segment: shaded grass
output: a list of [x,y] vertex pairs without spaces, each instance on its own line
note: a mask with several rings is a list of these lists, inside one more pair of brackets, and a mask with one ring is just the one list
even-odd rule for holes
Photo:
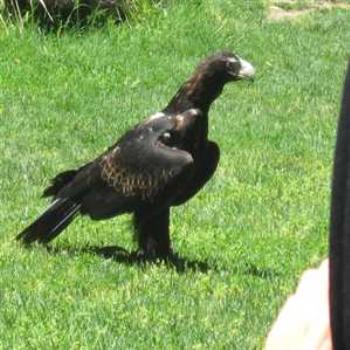
[[83,31],[92,27],[100,27],[109,23],[115,25],[123,23],[127,24],[146,21],[149,17],[159,12],[166,6],[167,0],[113,0],[109,1],[93,0],[67,0],[63,1],[41,0],[0,0],[0,19],[3,24],[15,24],[21,31],[28,26],[36,26],[45,32],[51,31],[59,33],[65,30],[72,30]]
[[[324,11],[307,16],[295,23],[269,23],[265,21],[266,9],[263,2],[225,1],[180,1],[159,13],[150,15],[147,22],[117,28],[109,26],[82,34],[72,32],[45,36],[28,27],[21,35],[15,27],[0,28],[0,148],[2,152],[0,175],[0,299],[0,338],[2,348],[97,348],[135,349],[154,348],[216,348],[251,349],[260,348],[269,326],[284,299],[292,290],[302,270],[319,262],[327,253],[329,187],[335,130],[343,74],[349,53],[350,13],[343,10]],[[13,237],[46,206],[39,196],[49,179],[59,171],[79,165],[97,155],[136,122],[163,107],[202,57],[223,47],[230,48],[255,64],[258,74],[254,84],[242,83],[228,86],[211,111],[210,136],[220,144],[222,155],[219,168],[214,178],[199,195],[182,207],[173,210],[171,230],[175,249],[184,260],[201,262],[207,265],[205,270],[188,268],[183,271],[163,264],[140,267],[116,261],[86,248],[118,245],[130,250],[134,248],[128,216],[98,223],[79,218],[54,244],[55,253],[39,247],[27,250],[13,243]]]

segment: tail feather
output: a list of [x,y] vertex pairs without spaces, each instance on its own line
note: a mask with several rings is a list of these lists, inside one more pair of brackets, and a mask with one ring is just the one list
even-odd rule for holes
[[91,162],[90,162],[74,170],[70,170],[62,172],[57,175],[52,179],[51,180],[51,184],[44,191],[42,197],[48,197],[52,196],[54,197],[59,196],[59,192],[67,185],[72,181],[74,180],[75,176],[86,168],[87,168],[93,163]]
[[79,210],[81,205],[67,198],[57,198],[45,212],[30,225],[21,232],[16,238],[18,240],[22,240],[24,243],[29,244],[35,241],[42,243],[47,243],[53,239],[59,234],[72,222]]
[[61,189],[68,183],[73,179],[78,172],[78,170],[69,170],[59,174],[51,180],[51,185],[44,190],[42,197],[56,196]]

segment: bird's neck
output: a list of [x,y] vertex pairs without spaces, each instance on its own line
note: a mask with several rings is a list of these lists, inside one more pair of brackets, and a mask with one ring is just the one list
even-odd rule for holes
[[224,84],[223,82],[201,73],[197,73],[184,83],[177,92],[168,105],[163,111],[167,113],[180,113],[191,108],[200,109],[206,116],[211,105],[217,97],[221,94]]

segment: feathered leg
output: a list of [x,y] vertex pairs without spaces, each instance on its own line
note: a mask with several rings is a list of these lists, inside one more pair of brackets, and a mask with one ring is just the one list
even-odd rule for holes
[[163,258],[171,255],[171,247],[169,231],[170,208],[168,207],[154,213],[147,211],[143,211],[141,210],[134,213],[134,222],[140,255],[142,255],[146,258],[154,258],[158,257]]

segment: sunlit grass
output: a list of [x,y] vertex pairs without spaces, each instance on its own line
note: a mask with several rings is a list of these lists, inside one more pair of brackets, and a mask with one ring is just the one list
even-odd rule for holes
[[[147,20],[117,27],[109,25],[81,33],[73,31],[44,35],[30,25],[21,32],[14,25],[0,26],[0,142],[1,156],[0,179],[0,348],[29,349],[67,348],[88,349],[260,349],[269,326],[285,297],[292,291],[302,270],[319,262],[327,253],[329,189],[335,131],[342,80],[349,52],[350,13],[344,10],[324,11],[306,16],[297,22],[271,23],[265,21],[266,10],[262,3],[242,1],[192,1],[179,2],[150,15]],[[187,268],[182,272],[164,265],[134,266],[103,257],[86,248],[118,245],[130,250],[135,248],[128,216],[98,223],[78,218],[53,244],[54,250],[48,251],[40,247],[25,249],[13,241],[14,236],[43,210],[47,203],[39,197],[50,178],[60,171],[78,166],[99,154],[131,126],[164,106],[201,58],[222,48],[230,48],[254,64],[258,70],[255,82],[228,85],[212,109],[210,117],[210,137],[219,143],[222,155],[217,173],[201,193],[185,205],[173,210],[171,229],[174,248],[184,260],[201,262],[198,269]]]

